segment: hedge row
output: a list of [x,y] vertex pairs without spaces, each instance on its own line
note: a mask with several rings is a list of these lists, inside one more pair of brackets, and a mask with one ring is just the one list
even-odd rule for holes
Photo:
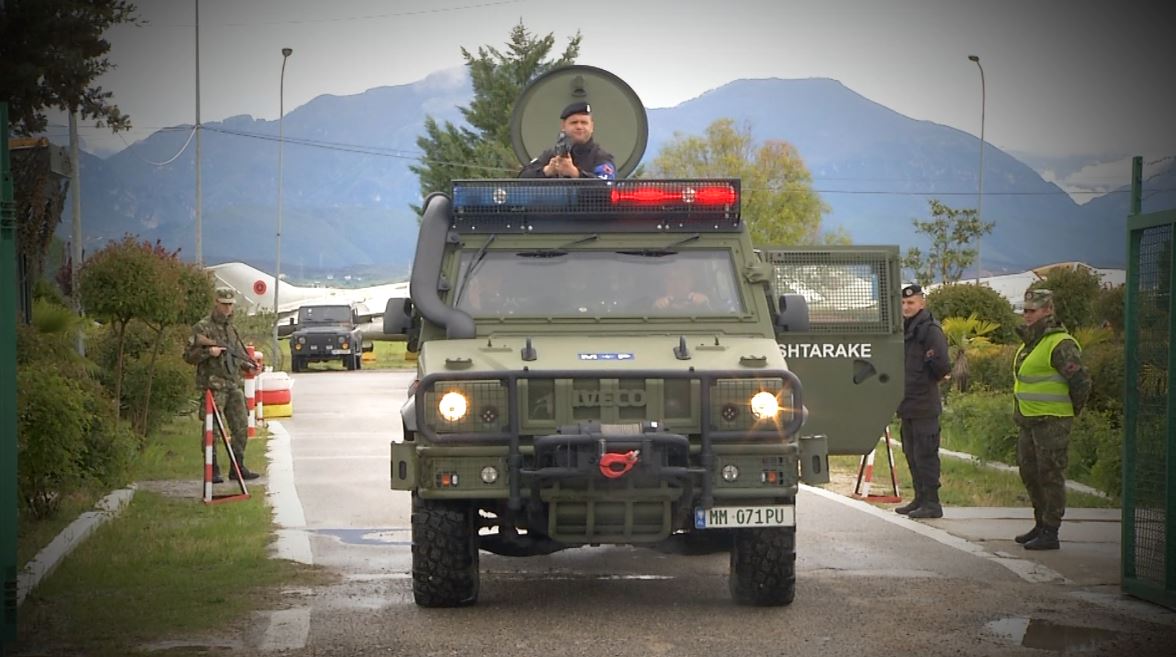
[[[1013,404],[1011,393],[977,392],[953,396],[941,417],[943,447],[973,454],[981,458],[1015,465],[1018,429],[1013,420]],[[1075,421],[1070,439],[1067,478],[1089,484],[1111,496],[1119,497],[1121,489],[1121,457],[1122,433],[1118,416],[1103,410],[1092,408],[1084,411]]]

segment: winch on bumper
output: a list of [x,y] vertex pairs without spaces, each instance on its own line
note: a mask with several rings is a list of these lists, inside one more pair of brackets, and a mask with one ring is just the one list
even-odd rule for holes
[[[567,543],[657,542],[678,530],[710,525],[695,515],[717,507],[778,509],[794,503],[799,473],[805,481],[827,482],[827,452],[824,437],[796,437],[802,421],[799,381],[787,370],[755,372],[706,372],[627,371],[624,380],[600,380],[599,390],[633,390],[624,386],[643,382],[645,414],[659,413],[668,419],[623,421],[578,420],[534,432],[542,423],[517,411],[534,407],[535,391],[549,380],[556,400],[569,397],[557,390],[586,384],[586,372],[448,373],[426,376],[415,389],[405,441],[392,444],[392,488],[416,491],[421,498],[499,500],[513,513],[523,514],[553,539]],[[740,411],[727,397],[770,389],[786,411],[774,421],[739,424]],[[437,411],[448,393],[461,391],[465,423],[441,419]],[[685,408],[666,401],[672,380],[684,381],[691,397]],[[553,419],[569,413],[552,412]]]

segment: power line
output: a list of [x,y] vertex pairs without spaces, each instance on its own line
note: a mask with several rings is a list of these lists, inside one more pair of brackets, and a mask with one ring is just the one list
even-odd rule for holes
[[196,132],[195,126],[193,127],[186,141],[176,154],[169,159],[162,162],[151,161],[139,156],[137,152],[130,148],[130,144],[126,140],[121,133],[116,133],[131,152],[136,158],[148,164],[159,167],[169,165],[181,156],[191,142]]
[[[517,169],[424,158],[422,153],[412,153],[396,149],[366,146],[302,138],[286,137],[286,143],[333,151],[412,160],[418,162],[435,165],[461,166],[470,169],[517,174]],[[975,196],[975,191],[916,191],[880,190],[812,189],[813,192],[825,194],[905,196]],[[1094,191],[1078,191],[1068,192],[1059,189],[1058,191],[1022,192],[984,192],[988,196],[1006,196],[1010,197],[1033,196],[1087,195],[1101,195],[1126,193],[1130,190],[1114,190],[1106,192]],[[277,142],[277,136],[205,126],[205,130],[222,133],[228,135]],[[1176,189],[1149,190],[1149,195],[1161,192],[1176,191]],[[761,191],[757,188],[742,187],[743,191]],[[855,180],[851,178],[840,178],[848,181]]]

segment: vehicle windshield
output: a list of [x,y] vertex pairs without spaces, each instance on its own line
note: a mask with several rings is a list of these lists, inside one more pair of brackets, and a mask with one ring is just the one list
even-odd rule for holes
[[474,316],[591,316],[614,315],[659,316],[723,316],[744,313],[744,308],[730,251],[695,249],[679,251],[634,249],[621,251],[584,250],[487,251],[476,261],[477,251],[463,252],[456,307]]
[[328,306],[305,306],[298,309],[298,323],[303,324],[349,324],[352,320],[352,314],[350,306],[344,305],[332,305]]

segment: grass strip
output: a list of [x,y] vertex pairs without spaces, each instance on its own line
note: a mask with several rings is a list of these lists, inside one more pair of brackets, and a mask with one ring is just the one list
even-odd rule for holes
[[[237,638],[252,609],[265,609],[275,587],[313,583],[325,577],[319,570],[270,558],[269,546],[273,538],[272,514],[262,486],[251,486],[249,500],[206,506],[200,500],[204,458],[200,446],[202,423],[193,416],[177,417],[150,438],[134,467],[135,481],[173,481],[173,485],[163,485],[166,495],[141,488],[121,516],[104,525],[65,559],[55,572],[34,589],[19,610],[18,646],[35,654],[127,655],[136,646],[152,640],[182,638]],[[31,556],[56,536],[58,519],[62,527],[94,504],[80,499],[75,506],[65,507],[53,520],[21,525],[21,547]],[[264,470],[266,433],[259,429],[259,437],[248,442],[246,461],[251,468]],[[226,471],[227,460],[221,447],[219,460]],[[227,483],[216,492],[236,492]]]
[[[998,470],[977,463],[941,456],[940,497],[943,506],[976,507],[1030,507],[1031,503],[1019,476],[1015,473]],[[823,486],[847,496],[853,493],[860,462],[859,456],[830,456],[831,483]],[[876,450],[871,489],[874,494],[888,494],[890,490],[890,475],[885,447],[880,445]],[[894,507],[913,499],[914,493],[910,473],[900,446],[895,444],[894,455],[903,503],[879,505],[887,508]],[[1067,506],[1077,508],[1118,508],[1118,501],[1067,490]]]

